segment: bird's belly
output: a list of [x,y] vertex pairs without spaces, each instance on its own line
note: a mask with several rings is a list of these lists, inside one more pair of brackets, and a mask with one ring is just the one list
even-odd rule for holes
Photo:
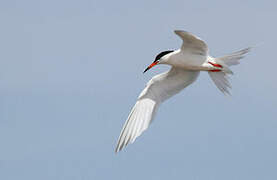
[[206,61],[207,57],[205,56],[200,55],[196,55],[194,56],[181,56],[173,58],[171,60],[170,64],[174,67],[182,68],[188,70],[206,70],[203,66],[203,65]]

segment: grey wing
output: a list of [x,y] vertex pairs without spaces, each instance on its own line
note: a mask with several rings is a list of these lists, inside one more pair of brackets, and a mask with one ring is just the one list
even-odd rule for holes
[[199,54],[205,56],[208,54],[208,47],[206,43],[198,37],[188,32],[181,30],[177,30],[173,31],[183,40],[183,43],[181,49],[185,51],[191,51],[191,53],[195,54]]
[[128,144],[134,142],[137,137],[141,135],[143,131],[147,129],[152,121],[159,106],[163,101],[178,93],[183,89],[190,84],[195,81],[199,74],[199,71],[186,71],[182,69],[173,68],[168,72],[160,74],[152,78],[147,84],[147,85],[141,93],[136,103],[132,109],[123,127],[119,137],[115,151],[116,152],[120,151],[123,148]]

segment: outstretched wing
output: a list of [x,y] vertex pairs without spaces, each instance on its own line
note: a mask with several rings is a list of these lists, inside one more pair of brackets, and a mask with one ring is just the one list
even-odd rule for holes
[[188,32],[180,30],[176,30],[174,31],[183,41],[183,43],[181,49],[185,51],[191,51],[191,53],[195,54],[199,54],[205,56],[208,54],[208,47],[206,43],[198,37]]
[[176,94],[190,84],[195,81],[199,74],[199,71],[188,71],[181,69],[175,68],[171,68],[171,70],[165,73],[160,74],[152,78],[147,84],[144,90],[141,92],[135,105],[131,111],[124,125],[119,137],[115,152],[118,152],[128,144],[134,142],[137,137],[141,135],[143,131],[144,131],[148,128],[154,117],[159,105],[165,100]]

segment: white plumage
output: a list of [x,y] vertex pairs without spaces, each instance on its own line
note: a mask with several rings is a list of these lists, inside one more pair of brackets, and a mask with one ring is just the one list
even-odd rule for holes
[[121,131],[115,151],[118,152],[128,144],[134,142],[136,138],[142,134],[149,126],[155,115],[159,106],[162,102],[176,94],[195,81],[201,71],[207,71],[219,90],[225,94],[229,94],[229,89],[231,88],[231,84],[229,83],[227,75],[232,73],[229,66],[238,64],[240,59],[250,50],[250,47],[223,57],[215,58],[208,55],[208,48],[205,42],[199,38],[187,32],[179,30],[174,31],[183,41],[182,48],[174,51],[168,51],[160,53],[156,58],[156,59],[146,70],[146,71],[157,64],[167,64],[172,66],[169,71],[155,76],[149,81],[144,89],[139,96],[137,101],[130,113]]
[[195,81],[199,74],[199,71],[187,71],[182,69],[176,68],[171,68],[170,72],[163,73],[154,77],[148,82],[146,87],[141,93],[127,120],[121,132],[116,149],[116,152],[126,146],[129,142],[133,143],[138,136],[145,130],[146,130],[153,119],[157,110],[158,106],[165,100],[176,94],[190,84]]

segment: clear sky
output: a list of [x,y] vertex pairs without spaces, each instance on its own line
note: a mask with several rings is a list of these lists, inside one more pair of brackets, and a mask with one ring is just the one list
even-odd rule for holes
[[[161,180],[176,179],[199,180],[277,180],[277,107],[276,60],[277,5],[276,1],[243,1],[239,0],[227,1],[183,1],[179,0],[165,1],[130,1],[50,0],[46,1],[38,0],[1,0],[0,6],[0,180],[7,180],[125,180]],[[240,65],[232,68],[235,74],[232,78],[232,97],[226,97],[216,87],[203,71],[197,81],[179,94],[162,105],[152,125],[134,144],[130,145],[122,152],[115,154],[114,149],[121,129],[138,95],[152,75],[168,70],[168,66],[158,66],[145,74],[141,73],[160,51],[180,48],[181,40],[173,33],[173,29],[182,29],[198,35],[208,43],[211,55],[220,56],[250,46],[256,46]]]

